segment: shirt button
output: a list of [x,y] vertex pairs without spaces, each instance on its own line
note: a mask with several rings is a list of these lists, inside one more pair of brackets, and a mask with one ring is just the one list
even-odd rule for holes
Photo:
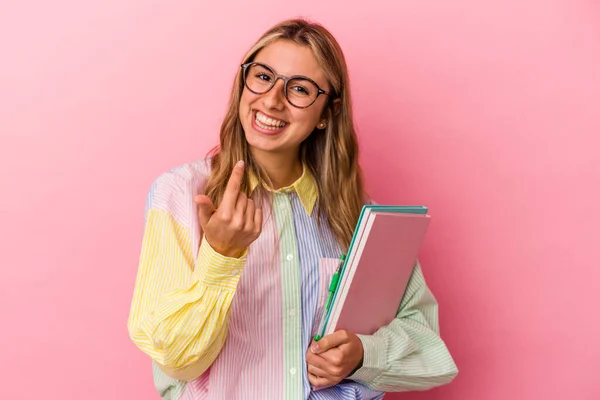
[[295,316],[295,311],[296,310],[293,309],[289,310],[289,316],[293,316],[291,317]]
[[289,371],[291,375],[295,375],[297,371],[296,372],[296,368],[291,368],[290,371]]
[[235,269],[231,271],[231,275],[232,275],[234,276],[239,274],[239,270],[237,269]]
[[291,261],[293,259],[293,255],[292,254],[288,254],[286,257],[286,258],[287,261]]

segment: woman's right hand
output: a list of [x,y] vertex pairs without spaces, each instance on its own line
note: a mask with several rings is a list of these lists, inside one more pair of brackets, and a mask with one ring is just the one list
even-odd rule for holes
[[199,206],[199,221],[207,241],[215,251],[227,257],[239,258],[251,243],[259,237],[262,227],[262,210],[254,205],[254,201],[246,196],[240,189],[244,171],[244,161],[239,161],[233,169],[222,200],[217,209],[211,199],[205,195],[195,195],[194,200]]

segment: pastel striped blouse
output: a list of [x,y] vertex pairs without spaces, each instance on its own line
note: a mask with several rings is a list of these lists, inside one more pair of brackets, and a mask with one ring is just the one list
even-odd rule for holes
[[[386,391],[423,390],[450,382],[457,375],[457,369],[444,343],[439,337],[436,300],[426,286],[420,266],[417,262],[395,320],[372,335],[358,335],[364,347],[363,366],[335,387],[312,392],[308,380],[305,356],[318,322],[316,317],[322,311],[327,294],[327,287],[342,252],[326,224],[318,225],[316,215],[317,185],[308,168],[292,186],[273,191],[272,202],[263,204],[263,231],[244,256],[237,259],[225,257],[215,252],[202,237],[193,196],[203,192],[210,170],[209,162],[202,160],[180,166],[160,176],[151,187],[146,204],[145,229],[128,325],[131,340],[152,359],[155,385],[162,399],[182,400],[289,399],[331,400],[336,399],[381,399]],[[253,194],[257,189],[253,179]]]

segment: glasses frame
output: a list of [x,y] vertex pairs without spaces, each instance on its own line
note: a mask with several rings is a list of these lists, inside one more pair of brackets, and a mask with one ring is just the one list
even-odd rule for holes
[[[296,75],[289,77],[277,74],[270,66],[259,62],[249,62],[240,65],[243,71],[242,76],[244,86],[253,93],[258,94],[264,94],[270,91],[275,85],[278,79],[284,80],[284,96],[289,104],[300,109],[304,109],[313,105],[321,94],[331,96],[331,94],[321,89],[315,81],[303,75]],[[289,101],[287,89],[289,81],[294,79],[304,79],[314,84],[317,89],[317,94],[312,102],[306,106],[298,106]],[[270,87],[263,92],[257,92],[251,89],[247,83],[246,77],[248,68],[253,65],[257,65],[266,69],[272,73],[274,77]]]

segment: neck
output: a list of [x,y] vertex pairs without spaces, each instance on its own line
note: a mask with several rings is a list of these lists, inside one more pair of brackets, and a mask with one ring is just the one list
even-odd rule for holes
[[264,152],[252,151],[253,157],[257,164],[264,169],[271,180],[274,190],[291,185],[302,176],[303,169],[302,164],[298,156],[265,154]]

